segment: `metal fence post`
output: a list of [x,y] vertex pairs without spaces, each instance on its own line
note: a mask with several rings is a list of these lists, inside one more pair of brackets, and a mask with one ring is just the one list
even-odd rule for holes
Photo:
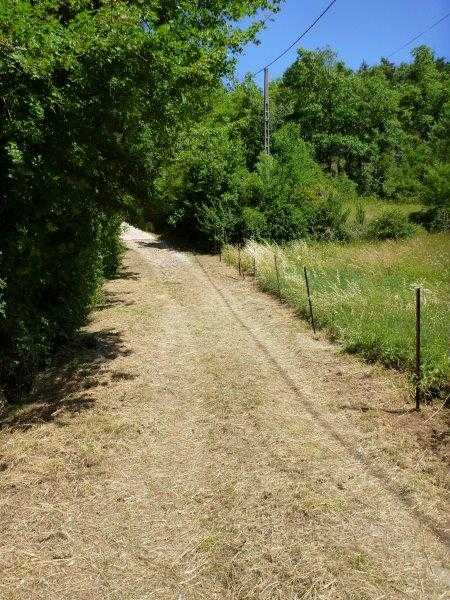
[[274,252],[274,259],[276,275],[277,280],[278,292],[281,297],[281,288],[279,271],[278,264],[278,256],[276,252]]
[[420,409],[421,395],[421,288],[417,287],[415,291],[416,307],[416,332],[415,349],[416,357],[415,355],[416,362],[415,366],[416,376],[415,398],[416,406],[416,410],[419,411]]
[[311,295],[307,269],[308,268],[304,267],[304,274],[307,292],[309,306],[312,328],[315,335],[316,333],[316,329],[314,316],[312,300]]

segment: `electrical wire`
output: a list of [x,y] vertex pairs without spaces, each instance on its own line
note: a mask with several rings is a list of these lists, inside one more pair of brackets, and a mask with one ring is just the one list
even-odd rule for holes
[[447,13],[447,14],[434,23],[429,27],[425,30],[417,35],[402,46],[386,57],[390,58],[411,44],[419,38],[430,31],[432,29],[438,25],[450,16],[450,13]]
[[330,3],[316,19],[293,43],[276,58],[271,62],[263,67],[261,69],[254,73],[254,77],[264,71],[264,69],[269,67],[276,63],[278,60],[284,56],[297,45],[302,38],[319,22],[332,7],[336,2],[338,0],[332,0]]

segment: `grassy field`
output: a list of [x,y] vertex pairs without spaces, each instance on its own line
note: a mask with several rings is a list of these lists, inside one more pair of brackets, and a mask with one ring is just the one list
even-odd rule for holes
[[362,199],[356,198],[348,201],[347,206],[350,212],[350,218],[354,217],[357,211],[357,207],[362,205],[364,209],[366,220],[369,222],[380,215],[385,210],[394,208],[408,215],[413,212],[418,211],[425,207],[419,203],[413,203],[409,201],[392,203],[392,201],[383,201],[376,197],[366,197]]
[[[368,361],[379,361],[384,364],[408,371],[412,376],[414,367],[415,314],[414,287],[422,286],[424,303],[422,314],[423,332],[422,342],[423,354],[423,390],[425,394],[442,396],[448,391],[449,373],[448,341],[449,321],[449,257],[450,237],[444,234],[420,234],[410,240],[373,243],[357,242],[351,244],[298,242],[282,247],[249,243],[242,253],[242,264],[247,271],[252,272],[256,263],[256,276],[261,288],[278,295],[278,286],[275,268],[274,253],[278,255],[282,299],[292,305],[298,314],[304,317],[309,315],[303,272],[304,265],[309,269],[316,320],[320,328],[325,328],[331,338],[339,340],[347,351],[361,353]],[[238,259],[237,249],[227,246],[224,251],[226,260],[236,266]]]

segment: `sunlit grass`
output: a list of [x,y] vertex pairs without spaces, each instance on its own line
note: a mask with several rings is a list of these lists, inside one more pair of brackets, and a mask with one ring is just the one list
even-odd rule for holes
[[350,213],[350,217],[353,218],[356,216],[358,206],[361,206],[364,210],[366,221],[369,222],[378,217],[383,211],[394,208],[408,215],[424,208],[422,204],[418,203],[413,203],[409,201],[401,202],[383,201],[376,197],[369,197],[361,198],[357,197],[348,201],[346,205]]
[[[249,243],[242,253],[242,261],[245,269],[252,272],[256,264],[256,276],[263,290],[278,294],[278,285],[273,254],[277,253],[281,286],[281,297],[294,307],[298,314],[304,317],[309,315],[303,272],[304,266],[308,268],[317,323],[334,339],[339,340],[347,351],[361,353],[367,360],[380,362],[407,371],[412,375],[414,371],[415,333],[415,311],[414,288],[419,285],[423,290],[422,331],[423,389],[426,394],[443,394],[448,391],[449,371],[448,343],[449,323],[449,264],[450,236],[443,234],[421,234],[408,241],[391,241],[375,243],[357,242],[351,244],[298,242],[282,247]],[[227,246],[224,257],[232,264],[237,264],[237,250]]]

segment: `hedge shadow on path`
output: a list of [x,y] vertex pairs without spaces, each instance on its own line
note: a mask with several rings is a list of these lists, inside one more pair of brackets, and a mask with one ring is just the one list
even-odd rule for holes
[[[38,376],[32,392],[19,403],[7,404],[0,414],[0,429],[25,430],[40,424],[53,421],[63,413],[74,415],[92,407],[95,401],[88,391],[101,385],[107,385],[107,377],[109,370],[105,368],[105,364],[120,356],[127,356],[132,352],[124,346],[121,333],[109,328],[95,332],[81,332],[52,359],[52,364]],[[114,380],[114,370],[110,373]]]

